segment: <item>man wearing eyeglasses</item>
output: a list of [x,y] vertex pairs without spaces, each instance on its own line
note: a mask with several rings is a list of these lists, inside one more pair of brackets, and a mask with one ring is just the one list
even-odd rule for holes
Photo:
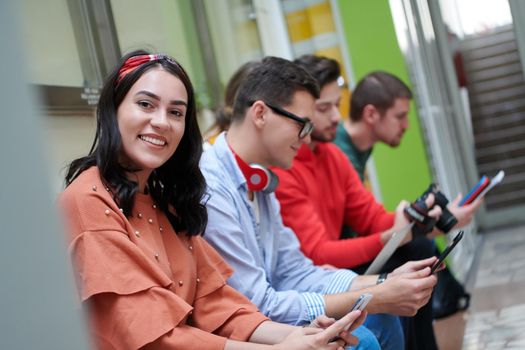
[[[207,201],[208,223],[204,236],[235,270],[227,282],[247,296],[265,314],[275,321],[297,325],[308,324],[324,314],[330,317],[339,318],[346,314],[361,294],[367,292],[374,295],[367,308],[369,315],[365,323],[379,338],[380,342],[391,344],[390,349],[402,349],[403,337],[398,317],[378,314],[412,315],[428,300],[436,280],[435,276],[429,276],[429,267],[436,259],[407,263],[392,273],[384,283],[377,284],[378,276],[358,276],[350,270],[328,270],[315,266],[300,250],[299,243],[294,233],[283,225],[277,200],[271,191],[275,184],[267,166],[289,168],[300,149],[310,142],[315,101],[319,94],[317,83],[306,71],[289,61],[268,56],[242,82],[236,95],[230,129],[218,137],[213,146],[203,154],[201,168],[208,184],[209,197]],[[366,327],[360,327],[353,333],[360,338],[360,347],[364,349],[378,349],[379,343]]]

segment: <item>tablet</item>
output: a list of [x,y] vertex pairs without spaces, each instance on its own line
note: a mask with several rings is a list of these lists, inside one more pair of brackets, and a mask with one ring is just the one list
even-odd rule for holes
[[412,222],[393,234],[392,238],[388,241],[369,267],[364,274],[367,275],[375,274],[379,273],[381,269],[399,246],[406,236],[411,230],[414,223]]

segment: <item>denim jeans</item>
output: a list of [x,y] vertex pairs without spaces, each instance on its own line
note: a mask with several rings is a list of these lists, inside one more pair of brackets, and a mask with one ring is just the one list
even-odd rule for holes
[[[374,334],[378,341],[382,350],[401,350],[405,348],[405,344],[404,340],[403,331],[399,317],[388,314],[369,314],[366,319],[364,325]],[[357,349],[362,349],[358,347]]]
[[359,339],[359,344],[354,347],[346,347],[347,350],[353,349],[351,350],[381,350],[379,343],[375,335],[370,330],[363,326],[357,328],[351,333]]

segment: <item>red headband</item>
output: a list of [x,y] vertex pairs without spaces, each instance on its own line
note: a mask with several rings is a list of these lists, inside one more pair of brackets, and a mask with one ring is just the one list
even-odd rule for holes
[[174,63],[176,62],[167,55],[159,54],[151,54],[147,55],[141,55],[133,56],[127,59],[122,66],[119,71],[117,81],[118,85],[122,79],[128,74],[132,72],[140,66],[145,63],[156,60],[165,59],[169,60],[169,61]]

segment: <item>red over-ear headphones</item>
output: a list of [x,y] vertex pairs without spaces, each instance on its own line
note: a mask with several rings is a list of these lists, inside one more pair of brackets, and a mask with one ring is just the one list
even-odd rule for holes
[[250,190],[256,192],[270,193],[274,192],[278,185],[278,176],[273,172],[269,169],[258,164],[252,163],[250,165],[240,158],[232,149],[232,151],[239,166],[247,182],[248,188]]

